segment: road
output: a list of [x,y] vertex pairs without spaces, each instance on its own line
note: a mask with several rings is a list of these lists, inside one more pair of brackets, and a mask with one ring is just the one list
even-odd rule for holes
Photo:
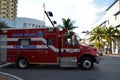
[[46,66],[34,65],[30,65],[32,66],[28,69],[18,69],[13,66],[15,65],[11,65],[1,68],[0,67],[0,71],[12,74],[13,75],[20,77],[25,80],[120,80],[120,57],[114,57],[102,56],[101,59],[101,63],[99,64],[95,64],[95,67],[91,70],[84,71],[78,68],[65,68],[63,69],[58,67],[60,66]]

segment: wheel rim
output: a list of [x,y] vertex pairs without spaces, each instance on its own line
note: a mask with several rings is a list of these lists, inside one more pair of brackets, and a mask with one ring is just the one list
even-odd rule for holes
[[90,68],[92,64],[89,60],[85,60],[83,64],[84,67],[86,68]]
[[19,65],[21,68],[25,68],[27,65],[27,61],[25,59],[21,59],[19,62]]

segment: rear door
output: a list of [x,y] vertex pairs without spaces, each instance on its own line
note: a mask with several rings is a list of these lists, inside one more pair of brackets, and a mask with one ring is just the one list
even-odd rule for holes
[[50,63],[53,64],[51,63],[56,64],[58,63],[58,50],[59,52],[58,47],[58,43],[57,39],[56,34],[47,34],[46,36],[48,37],[44,40],[46,40],[46,46],[49,48],[45,50],[44,55],[44,60],[46,63]]
[[7,60],[7,35],[0,35],[0,62],[6,62]]

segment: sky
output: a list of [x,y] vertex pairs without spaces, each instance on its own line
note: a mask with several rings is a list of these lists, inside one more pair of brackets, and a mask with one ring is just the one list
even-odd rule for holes
[[[46,11],[50,11],[53,12],[53,17],[50,19],[57,21],[57,25],[62,25],[62,18],[68,19],[69,18],[73,21],[75,21],[75,26],[79,26],[74,31],[79,34],[82,38],[86,35],[80,32],[88,30],[89,31],[95,27],[96,26],[93,26],[96,22],[100,20],[105,13],[105,10],[116,0],[18,0],[18,7],[17,16],[20,17],[25,17],[32,18],[44,21],[44,10],[43,5],[45,2],[45,9]],[[48,20],[49,19],[45,18],[46,25],[51,26],[52,26]]]

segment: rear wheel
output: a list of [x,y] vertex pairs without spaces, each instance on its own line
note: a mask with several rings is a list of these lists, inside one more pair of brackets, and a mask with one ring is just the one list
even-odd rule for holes
[[83,57],[80,64],[81,69],[85,70],[89,70],[90,69],[94,66],[93,59],[89,57]]
[[29,65],[29,61],[28,63],[27,59],[23,58],[21,58],[17,60],[16,64],[18,68],[24,69],[28,67]]

